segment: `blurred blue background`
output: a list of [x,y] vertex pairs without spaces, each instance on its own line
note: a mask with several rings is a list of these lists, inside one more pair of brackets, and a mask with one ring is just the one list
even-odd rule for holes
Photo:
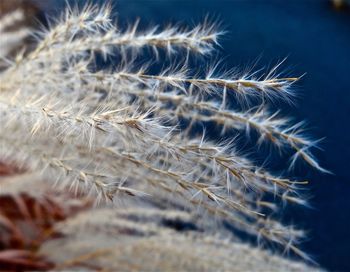
[[[120,23],[133,22],[136,18],[141,17],[141,25],[165,24],[180,22],[191,25],[203,21],[206,14],[211,18],[218,18],[227,34],[221,39],[220,56],[225,58],[226,67],[246,67],[259,59],[256,68],[271,66],[288,56],[283,68],[288,70],[289,74],[300,75],[307,73],[298,84],[299,95],[295,102],[295,106],[283,108],[286,113],[295,116],[297,120],[307,120],[311,129],[310,133],[317,138],[326,137],[321,145],[324,150],[316,154],[322,166],[332,171],[335,175],[325,175],[304,167],[298,167],[297,175],[311,180],[309,194],[313,196],[311,200],[312,209],[289,209],[286,214],[295,224],[309,230],[308,240],[302,246],[322,267],[335,271],[350,271],[350,11],[334,10],[328,1],[314,0],[243,0],[237,1],[209,0],[119,0],[114,2]],[[60,8],[51,4],[52,9]]]

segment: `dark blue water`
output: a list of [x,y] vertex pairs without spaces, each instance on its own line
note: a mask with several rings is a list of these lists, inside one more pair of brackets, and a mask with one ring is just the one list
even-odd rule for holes
[[326,137],[322,144],[324,151],[316,153],[321,165],[332,171],[335,175],[324,175],[306,168],[301,168],[299,175],[308,177],[311,181],[309,194],[313,195],[311,202],[314,208],[307,210],[289,210],[289,215],[297,225],[302,226],[310,231],[308,240],[303,245],[303,249],[312,255],[320,265],[333,271],[350,271],[350,12],[333,10],[327,1],[288,0],[267,0],[225,1],[194,0],[180,1],[160,0],[156,1],[138,0],[118,0],[116,6],[120,21],[131,22],[137,17],[141,17],[141,24],[165,24],[169,22],[182,22],[191,24],[202,21],[207,14],[220,19],[228,33],[221,41],[222,48],[221,55],[224,56],[228,67],[245,66],[260,58],[258,68],[265,64],[274,64],[288,55],[286,67],[295,75],[307,74],[299,84],[300,95],[296,107],[284,109],[299,120],[306,119],[310,125],[312,134],[318,137]]

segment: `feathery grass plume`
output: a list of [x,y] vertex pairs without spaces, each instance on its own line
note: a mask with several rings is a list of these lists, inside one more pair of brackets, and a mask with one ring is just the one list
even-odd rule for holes
[[203,232],[197,224],[193,214],[171,210],[172,209],[161,210],[148,207],[119,210],[111,208],[106,208],[91,212],[91,211],[84,212],[57,225],[56,230],[62,234],[60,238],[48,241],[41,247],[41,252],[50,253],[50,260],[61,263],[55,267],[55,271],[98,270],[103,269],[128,271],[132,269],[138,271],[152,271],[156,270],[167,271],[232,271],[233,267],[235,271],[321,271],[301,263],[289,261],[278,256],[272,256],[260,249],[250,247],[246,245]]
[[11,1],[0,1],[0,33],[1,37],[0,50],[0,68],[7,65],[3,58],[20,50],[24,50],[24,45],[28,46],[30,35],[32,31],[31,29],[35,24],[35,20],[32,18],[39,13],[39,8],[34,4],[28,1],[20,0],[15,0]]
[[[122,199],[139,197],[141,201],[166,207],[173,206],[218,218],[228,222],[237,229],[263,240],[272,242],[303,257],[308,258],[297,246],[303,236],[303,232],[283,224],[273,217],[283,201],[306,205],[306,200],[300,194],[299,187],[306,183],[274,174],[272,170],[256,164],[238,148],[235,139],[211,140],[204,134],[198,136],[191,128],[198,123],[212,122],[219,127],[221,132],[234,128],[249,138],[251,129],[260,135],[259,143],[269,142],[280,148],[286,147],[295,151],[292,163],[299,157],[316,169],[326,172],[317,162],[309,151],[318,143],[304,135],[302,123],[292,124],[288,119],[268,110],[268,102],[276,99],[289,100],[293,95],[292,85],[299,78],[279,76],[274,67],[267,75],[219,73],[214,68],[202,76],[196,75],[187,61],[189,55],[199,56],[212,54],[222,32],[216,30],[215,26],[206,22],[191,29],[170,26],[162,30],[156,27],[140,31],[137,23],[124,30],[116,26],[111,16],[111,8],[108,4],[101,8],[88,4],[82,9],[69,7],[60,18],[52,22],[50,28],[33,34],[37,39],[36,49],[27,54],[19,54],[13,59],[7,57],[8,68],[0,73],[0,160],[9,160],[49,179],[55,179],[57,187],[94,195],[96,202],[107,201],[118,202]],[[180,56],[184,55],[185,60],[165,68],[159,74],[151,73],[148,65],[138,66],[134,60],[143,56],[144,48],[150,48],[152,57],[149,63],[162,54]],[[259,100],[262,105],[249,110],[235,109],[227,105],[231,97],[237,104]],[[96,60],[102,57],[112,63],[100,68]],[[1,25],[21,14],[1,20]],[[0,48],[6,53],[7,45],[1,44]],[[275,203],[270,202],[271,197],[275,197]]]
[[36,175],[28,174],[25,169],[21,169],[15,166],[9,165],[7,160],[7,164],[0,163],[0,181],[1,185],[0,196],[0,265],[2,270],[11,271],[25,271],[29,270],[42,271],[46,271],[54,267],[54,264],[48,260],[47,256],[38,252],[41,246],[45,241],[57,236],[53,228],[56,223],[62,221],[91,206],[92,202],[85,199],[80,196],[76,197],[72,193],[53,191],[49,184],[39,179]]

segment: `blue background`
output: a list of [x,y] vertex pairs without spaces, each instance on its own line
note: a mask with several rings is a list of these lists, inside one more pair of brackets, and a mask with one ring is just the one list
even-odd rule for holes
[[[295,107],[284,107],[283,111],[299,120],[307,120],[312,133],[316,138],[326,137],[321,145],[324,150],[316,153],[321,165],[332,171],[335,175],[325,175],[304,167],[298,168],[297,175],[308,178],[311,182],[309,194],[314,197],[310,200],[313,209],[290,209],[285,213],[297,225],[309,230],[308,240],[301,247],[314,257],[320,265],[333,271],[350,271],[350,119],[350,11],[335,11],[327,1],[287,0],[206,1],[202,0],[175,1],[120,0],[115,3],[120,23],[133,22],[136,18],[141,17],[141,25],[159,24],[164,25],[170,22],[181,22],[192,25],[196,22],[201,22],[206,15],[221,20],[224,29],[228,31],[221,41],[222,48],[220,53],[228,67],[245,67],[259,59],[257,70],[265,64],[271,65],[288,56],[285,66],[292,75],[308,74],[298,83],[298,96]],[[56,9],[55,4],[50,7]]]

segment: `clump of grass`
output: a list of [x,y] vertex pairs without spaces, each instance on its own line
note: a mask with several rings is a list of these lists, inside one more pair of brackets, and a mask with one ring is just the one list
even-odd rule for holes
[[[269,110],[269,101],[289,101],[294,97],[293,86],[298,77],[286,77],[278,74],[278,66],[259,78],[255,73],[221,73],[217,63],[207,72],[199,72],[189,64],[191,58],[206,58],[214,53],[219,37],[223,34],[212,24],[206,22],[191,29],[171,26],[161,30],[157,27],[140,31],[137,23],[124,30],[117,27],[111,16],[111,8],[108,4],[102,7],[87,5],[82,9],[68,8],[60,18],[52,22],[49,28],[32,34],[37,40],[36,48],[28,54],[20,53],[14,58],[3,58],[2,62],[7,68],[0,73],[0,160],[9,161],[56,182],[56,186],[65,190],[93,195],[97,203],[108,201],[117,202],[123,199],[138,198],[146,202],[164,206],[177,206],[228,221],[236,228],[260,239],[272,242],[303,257],[308,258],[297,246],[304,233],[291,226],[286,226],[272,217],[285,201],[305,205],[307,200],[300,196],[298,188],[306,183],[272,173],[263,166],[258,165],[241,151],[235,139],[225,137],[220,141],[212,141],[204,134],[195,133],[196,124],[214,123],[219,129],[218,139],[229,129],[234,129],[249,138],[252,130],[259,135],[258,145],[267,142],[281,149],[295,150],[291,160],[292,166],[299,158],[318,170],[325,172],[311,153],[317,142],[304,135],[303,123],[293,124],[289,119]],[[151,73],[151,62],[159,60],[159,56],[168,56],[170,65],[158,73]],[[16,11],[1,20],[0,27],[10,20],[14,20],[22,14]],[[1,52],[8,52],[7,44],[1,44]],[[16,40],[22,40],[22,33],[15,33]],[[142,57],[148,48],[147,56],[153,56],[147,60]],[[260,104],[247,110],[247,105]],[[138,65],[140,57],[146,64]],[[107,60],[105,65],[99,65],[99,61]],[[233,99],[237,109],[230,106]]]

